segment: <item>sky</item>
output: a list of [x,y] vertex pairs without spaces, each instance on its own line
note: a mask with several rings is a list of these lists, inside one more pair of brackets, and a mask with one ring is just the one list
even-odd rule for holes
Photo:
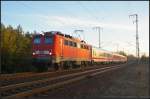
[[[36,32],[40,33],[48,31],[60,31],[65,34],[69,34],[79,38],[83,39],[88,43],[94,46],[99,47],[99,32],[93,27],[101,26],[100,34],[101,48],[111,51],[123,51],[128,54],[132,54],[135,55],[136,47],[135,48],[136,24],[132,22],[135,21],[135,17],[129,17],[129,15],[134,14],[138,14],[138,27],[139,37],[140,55],[144,54],[149,55],[149,1],[1,1],[1,23],[7,26],[11,25],[15,28],[20,24],[25,32],[29,31],[30,32],[36,31]],[[79,31],[75,33],[74,30],[83,30],[83,32]]]

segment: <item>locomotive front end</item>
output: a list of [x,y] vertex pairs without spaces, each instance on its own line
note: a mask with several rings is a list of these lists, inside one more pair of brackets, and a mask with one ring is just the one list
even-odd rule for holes
[[33,65],[36,66],[37,69],[42,70],[47,70],[49,66],[50,67],[52,65],[53,55],[53,50],[54,36],[51,32],[47,32],[42,35],[43,34],[37,34],[33,36],[32,43],[33,47],[32,45],[33,49],[32,47],[33,51],[32,49],[33,53],[32,51],[33,61]]

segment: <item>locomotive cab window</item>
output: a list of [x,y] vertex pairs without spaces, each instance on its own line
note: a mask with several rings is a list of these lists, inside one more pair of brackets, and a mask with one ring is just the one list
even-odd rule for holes
[[74,43],[75,47],[77,47],[77,43],[76,42]]
[[73,46],[73,42],[71,41],[69,41],[69,46]]
[[46,36],[45,39],[45,44],[52,44],[53,42],[53,38],[48,36]]
[[65,40],[64,43],[66,45],[68,45],[68,40]]
[[75,42],[73,42],[73,47],[77,47],[77,43]]
[[40,44],[41,40],[41,38],[39,37],[35,37],[33,43],[36,44]]

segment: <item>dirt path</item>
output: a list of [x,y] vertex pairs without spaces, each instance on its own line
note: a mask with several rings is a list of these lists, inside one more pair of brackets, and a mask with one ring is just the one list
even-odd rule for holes
[[59,89],[48,92],[45,96],[31,97],[31,99],[92,99],[104,97],[109,97],[109,98],[113,97],[118,98],[122,97],[125,98],[132,98],[149,97],[149,64],[147,63],[139,63],[141,64],[136,64],[125,67],[112,72],[106,73],[102,75],[98,75],[98,76],[92,78],[88,78],[79,82],[74,83]]

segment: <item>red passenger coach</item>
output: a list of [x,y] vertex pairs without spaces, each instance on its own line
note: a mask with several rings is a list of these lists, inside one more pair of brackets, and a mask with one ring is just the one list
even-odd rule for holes
[[113,61],[116,62],[126,62],[127,61],[127,57],[125,57],[125,56],[114,53],[113,54]]
[[[87,44],[83,41],[80,41],[80,40],[69,35],[63,34],[57,31],[52,31],[50,32],[46,32],[42,35],[43,34],[37,34],[33,36],[33,41],[32,39],[33,47],[33,59],[34,59],[33,63],[37,65],[34,66],[36,66],[40,69],[46,69],[49,67],[55,67],[55,69],[58,69],[60,67],[68,68],[74,65],[76,65],[87,64],[91,62],[91,46]],[[43,65],[38,65],[41,64]]]

